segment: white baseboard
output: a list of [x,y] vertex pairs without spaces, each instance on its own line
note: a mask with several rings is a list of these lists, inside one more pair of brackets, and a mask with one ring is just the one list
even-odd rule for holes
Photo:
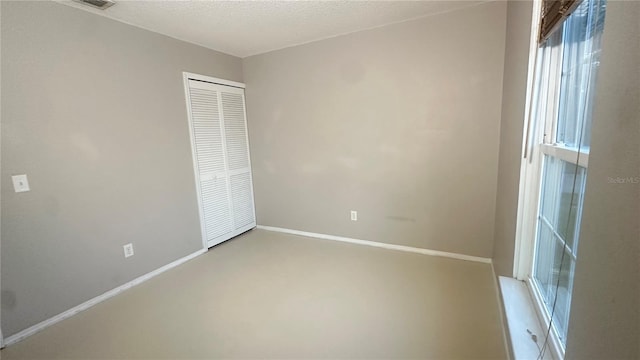
[[257,228],[265,230],[302,236],[336,241],[382,248],[391,250],[402,251],[434,256],[444,257],[462,260],[491,264],[492,260],[488,258],[467,255],[440,251],[413,247],[401,245],[397,245],[365,240],[356,239],[338,236],[315,233],[289,229],[269,226],[258,225]]
[[139,277],[129,282],[115,288],[61,313],[21,331],[5,339],[3,346],[8,346],[18,342],[48,327],[72,316],[112,297],[124,291],[148,280],[164,272],[196,257],[206,252],[208,249],[202,249]]

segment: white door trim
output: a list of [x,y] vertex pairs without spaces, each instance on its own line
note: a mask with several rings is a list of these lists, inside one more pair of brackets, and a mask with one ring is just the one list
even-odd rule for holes
[[199,175],[197,157],[195,152],[196,146],[196,141],[193,129],[193,117],[192,113],[189,82],[190,76],[195,75],[184,72],[183,77],[185,100],[185,104],[187,109],[188,129],[191,145],[192,158],[197,199],[200,223],[201,234],[201,238],[203,249],[207,249],[208,247],[204,218],[201,189],[201,180]]
[[223,79],[213,77],[209,76],[192,73],[187,72],[183,72],[183,77],[186,81],[189,79],[207,82],[217,84],[245,89],[245,84],[239,82]]

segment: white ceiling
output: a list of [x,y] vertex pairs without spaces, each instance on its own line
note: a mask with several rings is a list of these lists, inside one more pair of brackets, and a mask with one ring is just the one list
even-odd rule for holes
[[240,57],[245,57],[283,48],[339,35],[458,9],[480,3],[485,1],[461,1],[457,0],[437,1],[259,1],[215,1],[117,0],[115,5],[105,10],[99,10],[67,0],[61,0],[62,3],[185,41]]

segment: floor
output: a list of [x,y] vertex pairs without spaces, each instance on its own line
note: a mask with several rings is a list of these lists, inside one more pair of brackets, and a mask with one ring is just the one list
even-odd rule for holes
[[490,265],[485,264],[382,249],[258,230],[254,230],[214,248],[209,252],[71,318],[61,322],[21,342],[5,348],[1,353],[2,359],[44,358],[48,359],[135,358],[173,359],[200,358],[391,358],[450,359],[474,358],[501,359],[506,357],[495,285]]

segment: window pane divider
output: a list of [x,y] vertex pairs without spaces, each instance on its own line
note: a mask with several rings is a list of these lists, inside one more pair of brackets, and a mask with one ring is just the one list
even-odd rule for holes
[[588,168],[589,154],[588,150],[584,149],[579,150],[575,148],[568,147],[564,145],[560,144],[540,144],[540,150],[545,154],[553,157],[558,158],[566,162],[574,164],[584,168]]
[[552,233],[556,241],[560,242],[560,243],[564,249],[564,250],[574,261],[578,260],[576,256],[563,238],[558,232],[554,230],[554,228],[547,219],[543,216],[539,216],[539,218],[544,224]]

